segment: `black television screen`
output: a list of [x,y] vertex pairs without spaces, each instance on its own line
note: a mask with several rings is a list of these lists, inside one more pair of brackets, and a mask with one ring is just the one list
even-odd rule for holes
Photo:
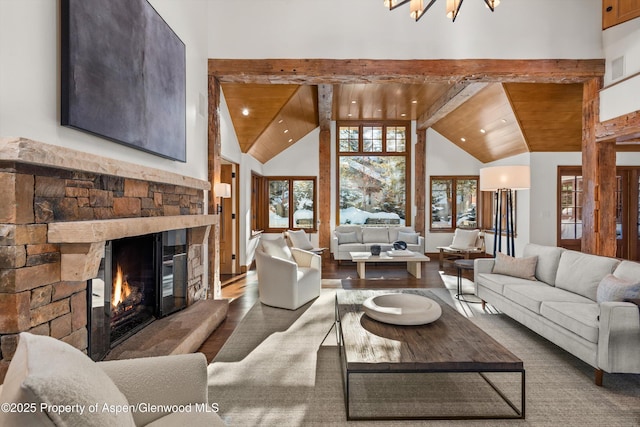
[[61,0],[61,55],[61,124],[89,132],[132,147],[175,160],[186,161],[186,72],[185,45],[149,3],[145,0]]

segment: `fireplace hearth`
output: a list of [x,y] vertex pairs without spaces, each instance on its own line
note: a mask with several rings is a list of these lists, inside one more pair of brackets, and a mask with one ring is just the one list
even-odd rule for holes
[[153,321],[186,307],[187,269],[187,233],[185,229],[107,241],[104,256],[97,277],[88,281],[88,286],[91,291],[91,310],[88,310],[89,340],[89,354],[95,360],[102,360],[111,349]]

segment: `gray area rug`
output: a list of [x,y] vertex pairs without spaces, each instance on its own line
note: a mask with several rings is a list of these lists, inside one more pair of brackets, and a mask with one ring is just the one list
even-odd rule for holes
[[[219,404],[221,418],[230,426],[327,426],[359,425],[405,426],[410,425],[447,426],[458,425],[481,426],[517,425],[530,426],[640,426],[640,375],[605,374],[605,388],[593,385],[593,369],[579,360],[501,314],[473,314],[471,320],[524,361],[526,372],[526,420],[422,421],[346,421],[342,380],[333,324],[335,290],[324,290],[319,298],[295,311],[277,309],[257,303],[246,316],[209,367],[209,399]],[[456,394],[460,384],[438,375],[427,378],[413,377],[388,380],[383,378],[363,386],[358,392],[374,404],[360,407],[370,411],[384,411],[385,405],[395,405],[402,409],[432,407],[445,413],[453,407],[450,397]],[[484,399],[490,392],[475,395],[462,409],[478,408],[495,405],[492,399]],[[511,380],[496,379],[507,392],[517,389]],[[436,291],[437,296],[455,307],[446,289]],[[403,399],[400,395],[397,380],[406,387]],[[463,388],[474,389],[473,379],[469,379]]]

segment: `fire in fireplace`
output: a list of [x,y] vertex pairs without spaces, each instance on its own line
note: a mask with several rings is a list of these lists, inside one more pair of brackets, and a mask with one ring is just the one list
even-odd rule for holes
[[95,360],[101,360],[111,348],[129,337],[154,320],[186,307],[186,270],[187,255],[186,230],[174,230],[166,232],[116,240],[107,243],[105,253],[98,276],[88,282],[91,296],[89,303],[92,308],[89,312],[89,349],[91,357]]

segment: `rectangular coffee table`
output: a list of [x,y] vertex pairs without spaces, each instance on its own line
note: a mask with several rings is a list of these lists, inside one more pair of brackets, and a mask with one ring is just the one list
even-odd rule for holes
[[[522,361],[474,324],[428,290],[408,289],[387,290],[338,290],[336,294],[336,330],[342,369],[347,419],[462,419],[525,418],[525,372]],[[436,301],[442,307],[442,316],[433,323],[415,326],[397,326],[372,320],[362,310],[362,303],[370,296],[395,292],[416,293]],[[412,403],[415,407],[428,410],[428,415],[411,413],[398,416],[390,414],[393,408],[421,397],[420,385],[427,382],[433,378],[435,386],[427,385],[426,402]],[[372,404],[375,411],[388,404],[380,416],[367,412],[363,416],[351,414],[352,398],[360,405],[371,398],[377,399]],[[474,414],[475,406],[452,401],[469,390],[473,393],[467,398],[481,410]],[[501,386],[508,388],[514,401],[520,400],[519,405],[514,404],[504,391],[495,382],[496,378]],[[374,386],[358,386],[366,380],[373,381]],[[388,374],[401,375],[397,381]],[[495,413],[484,413],[486,408],[493,409]],[[384,392],[390,392],[392,397],[385,397]],[[364,392],[358,394],[357,387]],[[406,398],[403,388],[407,387]]]
[[422,254],[415,252],[413,256],[390,256],[383,253],[379,255],[373,255],[369,252],[350,252],[351,260],[356,263],[358,276],[361,278],[365,278],[366,270],[366,264],[369,263],[392,262],[406,262],[407,266],[407,271],[416,278],[421,278],[421,263],[430,261],[430,258]]

